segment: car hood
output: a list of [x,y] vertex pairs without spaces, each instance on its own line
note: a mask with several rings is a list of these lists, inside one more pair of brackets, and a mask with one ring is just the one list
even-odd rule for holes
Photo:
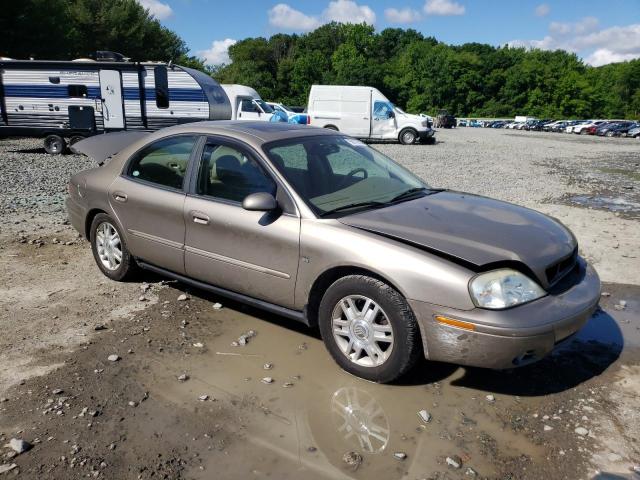
[[452,259],[478,267],[495,263],[520,262],[533,272],[542,286],[548,287],[546,269],[573,254],[577,246],[577,241],[571,232],[558,221],[536,211],[504,202],[470,194],[448,191],[444,191],[379,209],[371,210],[338,218],[341,223],[419,246]]

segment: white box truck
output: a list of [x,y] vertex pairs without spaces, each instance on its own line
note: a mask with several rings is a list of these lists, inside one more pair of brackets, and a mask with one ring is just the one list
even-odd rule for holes
[[267,103],[263,101],[255,89],[244,85],[234,84],[222,84],[221,87],[225,92],[231,104],[233,120],[262,121],[270,121],[274,111]]
[[434,131],[428,120],[417,115],[408,114],[392,104],[380,91],[373,87],[355,86],[313,85],[311,89],[308,104],[308,123],[312,125],[336,130],[356,138],[398,141],[403,144],[413,144],[419,141],[426,143],[435,143]]

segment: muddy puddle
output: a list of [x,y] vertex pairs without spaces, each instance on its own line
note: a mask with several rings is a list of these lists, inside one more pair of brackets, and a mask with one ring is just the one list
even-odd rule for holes
[[[402,385],[376,385],[351,376],[339,369],[327,354],[321,340],[303,328],[285,328],[289,324],[267,317],[261,319],[225,308],[216,314],[226,327],[221,335],[198,339],[205,346],[186,358],[169,360],[159,354],[150,360],[145,382],[151,395],[199,417],[214,416],[223,406],[233,405],[234,420],[225,426],[241,438],[224,450],[201,458],[200,468],[188,473],[194,478],[209,479],[214,471],[221,478],[364,478],[372,476],[385,479],[406,478],[501,478],[507,471],[521,478],[574,478],[577,471],[588,470],[589,452],[586,440],[573,447],[561,432],[543,430],[542,414],[553,408],[554,396],[566,407],[586,400],[571,397],[576,387],[616,371],[621,354],[627,362],[637,362],[640,343],[640,305],[636,289],[630,291],[624,311],[614,310],[614,298],[604,298],[605,310],[597,312],[581,332],[559,348],[556,353],[538,364],[509,372],[497,372],[424,362]],[[230,344],[249,329],[258,332],[245,346],[235,347]],[[344,457],[347,452],[357,452],[356,462],[346,463]],[[447,465],[447,457],[462,462],[459,470]],[[427,423],[417,413],[425,409],[431,418]],[[175,381],[182,372],[190,376],[187,382]],[[552,458],[563,462],[554,465]]]
[[575,195],[567,197],[568,203],[582,207],[605,210],[617,213],[623,213],[633,218],[640,217],[640,203],[634,201],[630,199],[620,196],[592,195]]

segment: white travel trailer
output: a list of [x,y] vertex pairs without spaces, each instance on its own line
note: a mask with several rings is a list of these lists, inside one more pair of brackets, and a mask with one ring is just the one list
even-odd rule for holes
[[308,105],[309,124],[316,126],[333,129],[357,138],[399,141],[404,144],[411,144],[421,141],[427,143],[435,142],[434,132],[428,120],[417,115],[408,114],[394,105],[376,88],[363,86],[344,86],[312,85]]
[[272,107],[262,100],[262,99],[255,89],[247,86],[236,84],[222,84],[221,86],[229,99],[232,111],[232,120],[263,121],[270,121],[274,112]]
[[19,136],[44,137],[44,146],[47,153],[56,154],[64,152],[67,145],[86,137],[105,132],[128,130],[152,131],[164,127],[182,123],[206,120],[231,120],[231,106],[227,97],[217,82],[204,73],[189,68],[157,62],[130,62],[120,54],[113,52],[97,52],[96,59],[80,59],[73,61],[56,61],[0,59],[0,136]]

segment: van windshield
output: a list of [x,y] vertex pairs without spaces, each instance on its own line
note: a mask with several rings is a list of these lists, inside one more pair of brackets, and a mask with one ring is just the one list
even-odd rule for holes
[[423,181],[387,157],[356,139],[339,135],[331,136],[322,135],[274,142],[263,146],[265,152],[274,165],[315,213],[320,216],[338,215],[351,213],[365,209],[379,208],[434,192]]
[[262,109],[264,113],[272,113],[274,112],[273,108],[261,99],[254,99],[254,102],[258,104]]

